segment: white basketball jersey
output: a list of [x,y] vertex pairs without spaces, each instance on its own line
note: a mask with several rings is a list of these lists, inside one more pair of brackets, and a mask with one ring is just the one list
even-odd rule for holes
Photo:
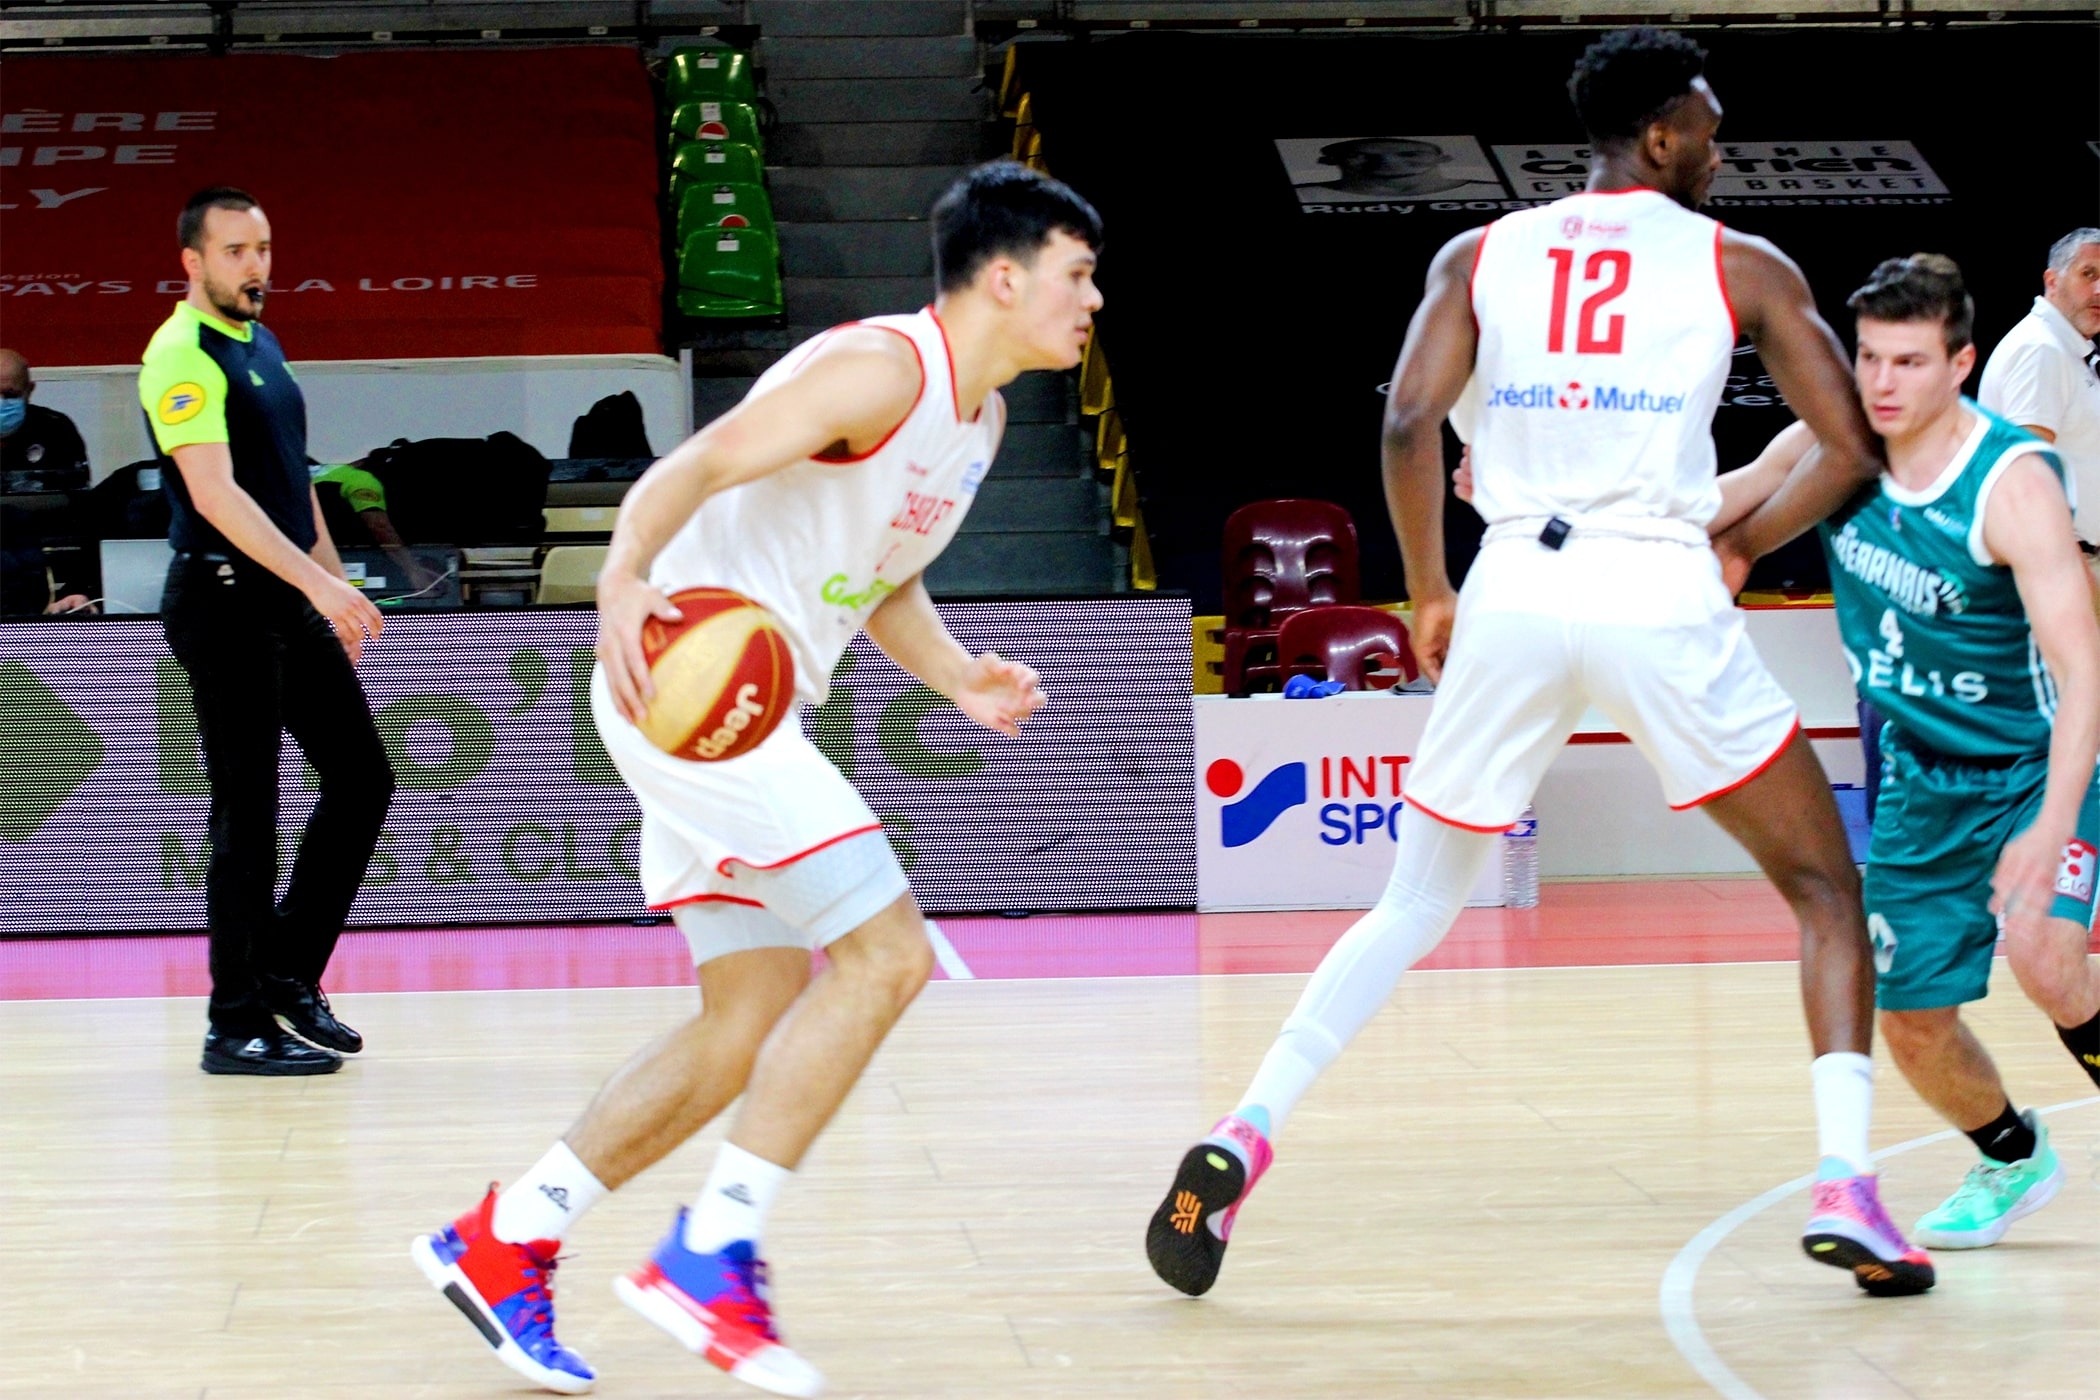
[[[1004,423],[1004,401],[996,391],[966,413],[957,401],[953,365],[944,330],[930,307],[915,314],[872,318],[852,324],[890,331],[910,341],[924,371],[919,399],[891,435],[869,452],[855,458],[811,458],[709,498],[670,542],[651,569],[650,582],[665,593],[699,585],[732,588],[764,605],[778,618],[794,652],[797,694],[813,704],[824,700],[837,659],[877,605],[928,567],[952,538],[995,457]],[[797,370],[832,331],[791,350],[756,382],[750,395],[763,393]]]
[[1676,521],[1702,529],[1720,507],[1710,423],[1726,381],[1737,332],[1720,271],[1721,225],[1650,189],[1610,194],[1581,194],[1502,218],[1486,228],[1473,273],[1471,299],[1479,336],[1475,375],[1463,403],[1461,430],[1471,440],[1475,507],[1490,524],[1554,516]]

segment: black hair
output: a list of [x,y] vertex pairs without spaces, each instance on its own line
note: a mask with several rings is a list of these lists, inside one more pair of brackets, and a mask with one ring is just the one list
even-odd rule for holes
[[1874,269],[1867,282],[1848,297],[1847,305],[1860,317],[1889,322],[1940,322],[1949,355],[1972,343],[1974,304],[1957,263],[1944,255],[1919,252],[1908,257],[1887,259]]
[[1700,45],[1679,33],[1646,25],[1616,30],[1589,46],[1579,59],[1568,82],[1569,95],[1592,144],[1607,145],[1634,140],[1690,90],[1694,80],[1702,75],[1707,54]]
[[1103,238],[1101,217],[1091,204],[1065,184],[1011,160],[999,160],[976,166],[950,187],[935,204],[931,216],[936,288],[943,293],[967,286],[986,262],[1002,254],[1031,261],[1054,231],[1063,231],[1099,252]]
[[178,218],[178,238],[180,247],[202,250],[205,222],[209,211],[213,209],[243,211],[257,207],[258,201],[243,190],[229,186],[212,186],[200,190],[188,197]]

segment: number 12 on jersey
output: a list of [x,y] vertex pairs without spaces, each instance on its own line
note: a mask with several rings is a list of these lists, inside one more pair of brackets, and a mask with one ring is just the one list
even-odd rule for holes
[[[1585,285],[1603,284],[1583,300],[1577,317],[1576,352],[1586,354],[1619,354],[1623,352],[1625,319],[1621,313],[1605,317],[1600,332],[1599,319],[1607,305],[1625,293],[1630,283],[1632,252],[1622,249],[1605,249],[1592,252],[1582,265]],[[1547,253],[1555,268],[1548,334],[1548,353],[1564,353],[1566,346],[1566,323],[1577,250],[1569,248],[1548,248]]]

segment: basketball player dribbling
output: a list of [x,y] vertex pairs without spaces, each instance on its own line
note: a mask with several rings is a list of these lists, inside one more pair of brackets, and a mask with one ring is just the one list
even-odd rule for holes
[[[670,757],[637,730],[653,694],[640,634],[649,618],[679,619],[668,595],[703,584],[733,589],[771,610],[792,650],[800,701],[821,703],[836,662],[857,630],[979,724],[1010,736],[1045,700],[1032,670],[989,653],[973,658],[948,634],[919,577],[953,536],[997,451],[1005,414],[997,389],[1025,371],[1076,366],[1101,299],[1092,279],[1102,229],[1095,210],[1065,186],[1009,161],[972,170],[932,210],[938,296],[933,308],[841,326],[795,349],[760,379],[744,402],[653,466],[627,497],[599,585],[600,630],[592,706],[603,741],[643,808],[640,869],[650,906],[670,910],[697,963],[702,1010],[629,1061],[550,1151],[520,1179],[413,1246],[414,1259],[512,1369],[559,1393],[589,1391],[594,1371],[555,1339],[551,1281],[560,1240],[589,1207],[685,1142],[741,1094],[744,1101],[695,1206],[681,1211],[652,1258],[614,1284],[624,1302],[732,1376],[779,1395],[817,1395],[822,1376],[780,1340],[772,1319],[760,1238],[771,1202],[932,971],[930,934],[876,818],[791,716],[750,753],[711,764]],[[825,969],[812,978],[812,948],[828,954]]]
[[[1763,668],[1730,596],[1757,555],[1811,526],[1878,475],[1879,462],[1842,353],[1797,269],[1773,248],[1695,213],[1718,168],[1719,103],[1702,76],[1704,51],[1683,36],[1644,27],[1612,33],[1582,55],[1569,88],[1594,150],[1587,191],[1456,237],[1437,254],[1399,359],[1384,426],[1384,476],[1414,605],[1413,646],[1439,693],[1406,786],[1394,873],[1384,897],[1325,956],[1238,1106],[1186,1155],[1147,1232],[1148,1256],[1161,1279],[1193,1296],[1213,1285],[1236,1214],[1273,1157],[1271,1142],[1302,1095],[1387,999],[1401,974],[1443,939],[1480,870],[1589,705],[1603,711],[1649,758],[1674,809],[1702,808],[1753,855],[1798,918],[1821,1164],[1803,1245],[1813,1259],[1846,1268],[1870,1294],[1916,1293],[1933,1285],[1933,1265],[1887,1218],[1869,1162],[1873,964],[1855,870],[1828,782],[1787,695]],[[1705,526],[1721,507],[1710,426],[1739,333],[1748,335],[1789,403],[1826,452],[1710,546]],[[1472,453],[1474,503],[1490,527],[1460,595],[1444,572],[1442,422],[1452,411]]]

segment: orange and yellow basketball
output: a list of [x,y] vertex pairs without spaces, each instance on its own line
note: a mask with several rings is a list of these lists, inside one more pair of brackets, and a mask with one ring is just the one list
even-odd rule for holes
[[641,638],[656,693],[640,728],[652,743],[674,757],[713,763],[752,751],[770,735],[793,705],[794,667],[788,643],[772,615],[755,601],[729,589],[701,587],[681,590],[670,597],[683,616],[675,623],[652,617],[644,625]]

